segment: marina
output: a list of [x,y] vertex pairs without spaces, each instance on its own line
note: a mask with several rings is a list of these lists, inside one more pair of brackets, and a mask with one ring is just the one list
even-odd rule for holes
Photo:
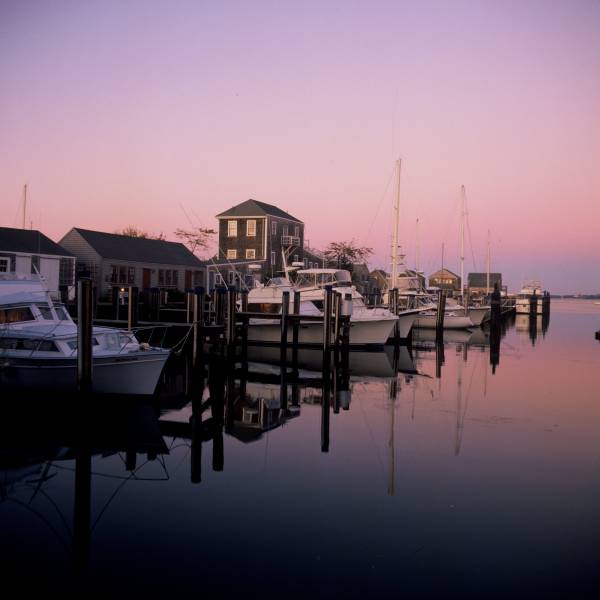
[[6,591],[38,597],[387,600],[600,599],[597,559],[600,542],[600,248],[596,226],[600,217],[600,67],[600,1],[515,3],[429,0],[389,2],[121,2],[114,0],[27,2],[0,2],[0,196],[0,562]]
[[[77,589],[82,585],[137,594],[188,589],[199,581],[208,595],[237,594],[262,583],[265,555],[274,567],[270,583],[299,598],[318,586],[322,593],[377,596],[398,585],[407,593],[439,594],[449,587],[464,597],[483,595],[499,562],[506,575],[494,588],[508,594],[516,590],[546,594],[587,595],[599,585],[594,571],[585,567],[600,527],[591,499],[599,492],[594,464],[600,415],[590,388],[595,376],[586,358],[594,347],[587,332],[598,315],[598,307],[584,301],[555,301],[550,324],[509,319],[497,334],[485,330],[473,337],[416,339],[395,358],[393,346],[383,352],[351,353],[346,375],[332,362],[332,381],[324,381],[320,350],[301,350],[296,374],[282,388],[278,349],[258,348],[243,371],[224,368],[227,348],[207,350],[206,377],[186,393],[185,356],[172,357],[154,399],[134,402],[117,399],[71,403],[33,394],[3,397],[0,522],[5,536],[3,564],[13,572],[34,568],[46,588]],[[527,396],[520,392],[522,366],[529,370]],[[563,365],[569,356],[568,376],[561,367],[548,370],[548,365]],[[231,567],[238,573],[235,578],[224,577]],[[561,484],[568,472],[570,486]],[[438,577],[428,575],[434,564]],[[539,535],[546,540],[540,553]],[[299,576],[299,564],[309,571]],[[345,570],[344,578],[330,575]]]

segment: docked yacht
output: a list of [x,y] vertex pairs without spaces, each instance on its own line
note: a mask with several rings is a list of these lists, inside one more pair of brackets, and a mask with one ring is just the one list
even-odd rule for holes
[[[352,295],[352,313],[350,323],[350,346],[382,346],[392,334],[397,323],[400,331],[400,337],[408,337],[413,321],[420,311],[416,310],[405,311],[398,316],[383,308],[371,308],[367,307],[362,296],[352,284],[350,273],[345,270],[313,268],[296,271],[293,283],[289,277],[275,277],[268,284],[250,290],[248,297],[248,311],[276,314],[281,312],[282,297],[284,290],[290,292],[290,312],[294,312],[294,292],[300,292],[299,315],[319,316],[323,314],[324,292],[325,285],[331,285],[334,293]],[[251,319],[249,326],[249,341],[278,343],[280,339],[280,330],[279,320]],[[314,345],[321,344],[323,339],[323,327],[321,323],[301,320],[299,331],[299,343],[303,345]],[[290,342],[292,334],[290,330],[289,335]]]
[[535,296],[537,299],[537,303],[536,314],[541,315],[543,310],[542,303],[543,292],[541,282],[537,280],[532,280],[525,282],[516,299],[516,314],[530,314],[531,308],[531,301]]
[[[12,274],[0,274],[0,388],[46,389],[53,390],[75,390],[77,386],[77,327],[64,307],[53,300],[41,279],[35,276],[25,277]],[[93,356],[92,392],[107,393],[150,395],[154,392],[170,351],[139,342],[131,331],[94,326],[92,334]]]

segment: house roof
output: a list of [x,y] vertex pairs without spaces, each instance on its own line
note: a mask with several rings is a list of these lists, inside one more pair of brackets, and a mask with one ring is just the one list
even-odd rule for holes
[[263,215],[267,215],[286,219],[302,223],[302,221],[273,205],[258,201],[253,199],[249,199],[217,215],[216,218],[231,217],[247,217]]
[[185,266],[200,267],[205,264],[181,243],[145,238],[134,237],[118,234],[94,231],[78,228],[74,228],[82,237],[101,257],[113,259],[146,263],[154,263]]
[[[468,287],[487,287],[487,273],[468,273]],[[497,283],[501,286],[502,277],[501,273],[490,273],[490,287],[494,287],[494,284]]]
[[13,228],[0,227],[0,251],[8,251],[35,254],[39,254],[63,256],[72,256],[71,253],[50,239],[39,231]]
[[446,277],[453,277],[459,280],[460,276],[456,274],[445,268],[440,270],[439,270],[429,276],[429,279],[433,278]]

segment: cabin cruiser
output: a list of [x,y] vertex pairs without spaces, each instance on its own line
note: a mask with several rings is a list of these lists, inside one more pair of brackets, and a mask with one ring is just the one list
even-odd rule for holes
[[[23,276],[13,274],[0,274],[0,388],[46,389],[67,391],[77,389],[77,327],[64,306],[54,301],[39,276]],[[158,380],[169,355],[169,350],[151,347],[147,344],[139,342],[131,331],[95,326],[92,331],[93,361],[92,391],[98,393],[108,393],[150,395],[154,393]]]
[[[294,312],[294,292],[300,292],[300,303],[298,311],[300,315],[323,316],[324,289],[327,284],[332,286],[334,294],[351,295],[352,307],[350,334],[350,346],[372,346],[383,345],[393,334],[396,324],[398,324],[400,337],[408,337],[412,325],[420,310],[403,311],[397,317],[385,308],[367,308],[362,296],[352,284],[350,274],[347,270],[314,268],[298,270],[294,273],[294,282],[289,276],[273,278],[268,284],[250,290],[248,297],[248,311],[279,314],[281,310],[282,299],[284,290],[290,292],[290,312]],[[258,342],[280,342],[280,330],[279,320],[250,319],[249,341]],[[317,322],[301,321],[299,331],[299,343],[305,345],[321,344],[323,339],[323,325]]]
[[530,314],[531,308],[531,301],[535,296],[537,299],[536,314],[541,315],[543,311],[542,304],[543,292],[541,282],[536,280],[533,280],[525,282],[517,297],[516,302],[516,314]]

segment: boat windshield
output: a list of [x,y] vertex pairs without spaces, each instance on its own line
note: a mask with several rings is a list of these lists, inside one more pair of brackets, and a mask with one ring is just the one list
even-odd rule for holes
[[0,308],[0,324],[15,323],[35,320],[32,310],[29,306],[23,306],[19,307],[14,307]]

